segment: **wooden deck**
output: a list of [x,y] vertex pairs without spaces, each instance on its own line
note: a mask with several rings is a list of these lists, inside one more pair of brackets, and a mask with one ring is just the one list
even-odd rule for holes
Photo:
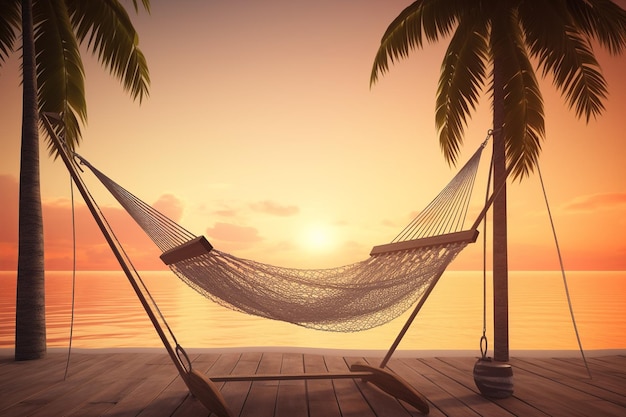
[[[206,416],[210,415],[199,402],[191,396],[165,353],[151,352],[80,353],[73,352],[67,378],[63,380],[67,356],[61,353],[50,353],[45,359],[18,363],[8,356],[0,356],[0,416]],[[473,381],[472,373],[475,357],[394,358],[389,363],[388,369],[398,374],[429,399],[431,416],[478,417],[615,416],[626,417],[626,355],[587,358],[594,378],[590,380],[579,358],[512,358],[516,391],[512,397],[502,400],[488,400],[478,394]],[[360,380],[344,379],[331,380],[234,382],[217,383],[234,415],[261,417],[344,417],[348,416],[381,417],[420,416],[419,412]],[[246,352],[198,353],[191,355],[194,368],[208,375],[227,374],[317,372],[347,371],[349,364],[360,360],[377,364],[381,358],[347,357],[306,353]]]

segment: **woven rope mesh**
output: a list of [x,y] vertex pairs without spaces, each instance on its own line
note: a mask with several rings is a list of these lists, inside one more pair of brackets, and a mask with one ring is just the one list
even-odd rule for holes
[[214,302],[235,310],[264,317],[293,323],[306,327],[330,331],[350,332],[364,330],[384,324],[399,316],[418,300],[431,282],[441,274],[445,268],[466,244],[459,244],[432,247],[372,256],[367,260],[337,268],[308,270],[278,267],[240,258],[215,250],[201,256],[178,262],[170,266],[175,273],[190,286]]
[[[235,310],[267,318],[289,322],[311,328],[333,331],[349,332],[369,329],[386,323],[402,314],[419,300],[433,281],[437,279],[468,242],[451,242],[377,254],[363,261],[337,268],[309,270],[279,267],[240,258],[214,249],[201,255],[173,263],[169,266],[178,277],[201,294],[219,304]],[[392,242],[402,242],[430,237],[462,230],[482,148],[482,146],[444,189]],[[161,250],[165,252],[193,239],[194,235],[139,199],[83,160],[86,164]]]

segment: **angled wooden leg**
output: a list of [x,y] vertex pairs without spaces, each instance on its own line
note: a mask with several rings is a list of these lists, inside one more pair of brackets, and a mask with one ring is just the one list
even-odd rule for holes
[[413,406],[423,414],[429,414],[429,406],[425,397],[424,397],[404,380],[398,376],[383,369],[378,367],[371,366],[364,363],[358,362],[350,366],[351,371],[356,372],[370,372],[368,376],[362,377],[362,379],[375,385],[383,391],[398,399],[403,401]]
[[213,382],[204,375],[194,370],[191,370],[184,375],[183,378],[190,391],[209,411],[214,413],[220,417],[233,417],[222,395]]

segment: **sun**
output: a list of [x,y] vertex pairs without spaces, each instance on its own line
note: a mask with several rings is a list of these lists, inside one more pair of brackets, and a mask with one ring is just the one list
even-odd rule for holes
[[321,251],[329,249],[332,246],[333,242],[332,230],[327,225],[319,224],[313,224],[304,229],[302,237],[302,242],[303,246],[310,250]]

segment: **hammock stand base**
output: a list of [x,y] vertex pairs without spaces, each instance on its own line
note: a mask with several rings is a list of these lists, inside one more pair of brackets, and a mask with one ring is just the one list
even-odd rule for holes
[[194,370],[191,370],[187,372],[181,372],[179,368],[179,372],[182,378],[192,395],[201,402],[208,411],[214,413],[220,417],[232,417],[232,414],[225,400],[216,385],[204,375]]
[[210,376],[208,379],[213,382],[243,382],[266,381],[316,380],[339,379],[359,379],[372,384],[388,394],[411,405],[424,414],[428,414],[429,410],[429,406],[425,397],[423,396],[407,382],[397,375],[378,367],[373,366],[360,362],[351,365],[350,372],[340,373],[327,372],[315,373],[273,374],[225,375],[227,376]]

